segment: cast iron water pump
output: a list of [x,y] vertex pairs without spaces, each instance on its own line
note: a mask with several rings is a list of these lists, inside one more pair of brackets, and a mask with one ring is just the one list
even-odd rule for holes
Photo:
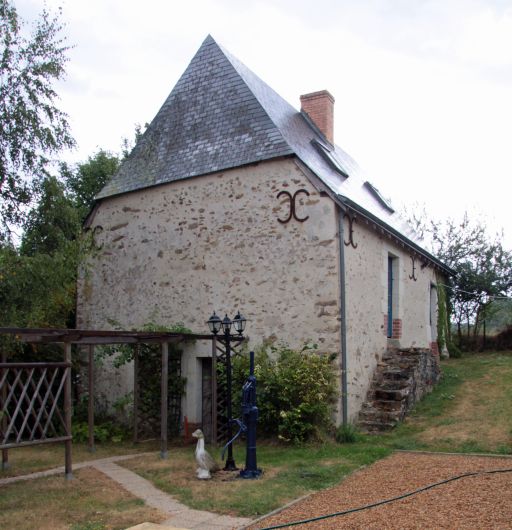
[[246,463],[245,468],[240,473],[240,477],[249,479],[257,478],[261,475],[262,470],[257,468],[256,443],[256,430],[258,415],[258,408],[256,402],[256,378],[254,374],[254,352],[250,351],[250,373],[248,378],[242,388],[242,417],[230,420],[230,422],[239,425],[239,432],[231,439],[227,442],[222,451],[222,457],[223,461],[226,449],[231,449],[233,443],[242,433],[246,433],[247,446],[246,449]]
[[244,384],[242,390],[242,423],[245,427],[247,444],[246,451],[246,462],[245,469],[240,471],[241,478],[257,478],[261,475],[262,470],[257,468],[256,441],[256,431],[258,415],[258,409],[256,399],[256,378],[254,374],[254,352],[250,351],[250,373],[248,378]]

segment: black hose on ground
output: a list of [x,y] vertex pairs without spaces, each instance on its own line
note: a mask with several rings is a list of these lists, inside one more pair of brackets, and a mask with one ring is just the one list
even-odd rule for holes
[[389,503],[409,497],[444,484],[464,478],[474,476],[485,474],[504,473],[512,472],[512,469],[497,469],[499,470],[480,471],[461,474],[439,482],[434,483],[410,492],[388,499],[374,503],[351,509],[340,512],[333,513],[308,519],[263,528],[262,530],[274,530],[294,526],[301,524],[305,524],[334,517],[341,516],[365,510]]

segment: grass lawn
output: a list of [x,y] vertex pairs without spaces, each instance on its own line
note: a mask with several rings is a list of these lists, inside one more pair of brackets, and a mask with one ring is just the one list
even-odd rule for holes
[[[419,404],[407,421],[392,432],[377,436],[360,436],[356,443],[339,445],[331,442],[298,447],[259,442],[258,462],[265,474],[258,480],[241,480],[228,473],[220,473],[210,481],[198,481],[195,476],[194,446],[170,447],[168,461],[159,460],[156,446],[98,445],[98,451],[92,455],[83,447],[74,447],[74,460],[78,461],[129,452],[155,450],[155,455],[135,458],[120,464],[143,476],[190,507],[243,516],[255,516],[266,513],[297,497],[338,483],[348,474],[385,456],[395,449],[418,449],[431,451],[512,453],[512,353],[480,354],[442,362],[443,377],[436,389]],[[123,522],[116,526],[107,526],[105,514],[110,513],[120,517],[135,510],[145,509],[137,500],[98,495],[98,488],[89,483],[100,480],[93,470],[85,469],[75,473],[80,479],[67,484],[61,476],[0,487],[0,528],[26,528],[18,523],[28,513],[38,524],[29,528],[70,528],[74,530],[97,530],[130,526]],[[43,446],[10,451],[11,470],[0,473],[0,478],[23,471],[47,468],[63,464],[63,449],[53,446]],[[244,464],[245,452],[243,444],[239,442],[235,448],[235,460],[240,467]],[[51,525],[44,527],[51,511],[50,504],[52,497],[59,509],[52,514]],[[71,493],[80,482],[80,497],[75,501]],[[220,462],[219,449],[212,451]],[[137,522],[158,519],[142,517]],[[97,526],[83,526],[87,520]],[[97,507],[108,501],[110,507]],[[45,502],[45,491],[52,492]]]
[[460,359],[450,359],[442,363],[442,379],[433,392],[418,404],[413,412],[404,423],[390,433],[373,438],[375,443],[398,449],[405,449],[454,452],[475,452],[505,454],[512,454],[512,352],[467,355]]
[[[195,472],[194,446],[170,451],[168,460],[162,461],[157,455],[130,459],[119,464],[134,471],[154,483],[156,487],[174,496],[182,502],[193,508],[214,511],[218,513],[245,516],[262,515],[300,496],[338,483],[345,476],[356,469],[369,464],[390,453],[390,449],[368,442],[364,442],[353,445],[339,445],[332,443],[299,447],[288,447],[280,445],[262,444],[258,446],[258,462],[265,471],[259,480],[244,480],[237,478],[237,473],[217,473],[211,481],[200,481],[196,479]],[[234,450],[235,460],[240,467],[245,464],[245,449],[240,443]],[[220,463],[219,451],[211,450]]]
[[0,528],[22,530],[58,530],[62,529],[83,530],[123,529],[145,521],[161,522],[166,519],[166,515],[146,506],[144,502],[130,494],[94,468],[85,468],[75,472],[73,480],[67,481],[61,476],[55,476],[33,480],[29,482],[20,482],[0,487]]
[[[0,478],[22,475],[38,471],[64,466],[65,452],[64,444],[44,444],[37,446],[30,446],[19,448],[9,450],[9,468],[5,471],[0,470]],[[72,451],[72,458],[74,463],[120,455],[152,451],[156,451],[159,446],[158,442],[149,442],[135,445],[129,442],[123,442],[121,443],[97,444],[95,452],[91,453],[86,444],[73,444]]]

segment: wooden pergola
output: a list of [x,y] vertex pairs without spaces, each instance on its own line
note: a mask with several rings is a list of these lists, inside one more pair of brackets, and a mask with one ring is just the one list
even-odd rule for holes
[[[0,335],[14,336],[18,341],[33,344],[62,344],[64,352],[64,362],[40,362],[20,363],[8,362],[4,352],[0,364],[0,447],[2,451],[2,468],[8,467],[8,449],[17,447],[47,443],[65,442],[65,472],[67,478],[72,478],[72,459],[71,454],[72,440],[71,427],[72,405],[71,357],[72,345],[87,347],[88,362],[88,414],[89,450],[94,451],[94,347],[100,345],[130,344],[136,346],[140,344],[159,344],[161,351],[161,398],[160,453],[162,458],[168,458],[168,436],[167,413],[169,376],[168,371],[169,344],[183,343],[199,340],[212,341],[213,378],[215,378],[215,363],[218,348],[216,335],[161,332],[133,331],[107,331],[71,329],[19,328],[0,328]],[[58,401],[62,393],[64,400],[63,412],[59,410]],[[244,341],[242,337],[233,337],[233,341]],[[134,395],[134,410],[138,406]],[[216,389],[216,382],[212,380],[212,386]],[[60,435],[59,429],[64,431],[64,436]]]

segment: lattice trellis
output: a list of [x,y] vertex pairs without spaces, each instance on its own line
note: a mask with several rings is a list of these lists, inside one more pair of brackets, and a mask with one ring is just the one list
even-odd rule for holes
[[0,363],[0,448],[5,449],[22,445],[30,445],[39,443],[63,441],[71,439],[71,434],[66,427],[64,407],[64,396],[66,379],[71,368],[71,363]]
[[[136,353],[135,368],[135,393],[136,411],[134,439],[140,441],[160,436],[161,420],[161,408],[160,404],[161,388],[161,352],[159,348],[145,348],[143,353]],[[181,398],[183,391],[183,380],[181,376],[181,365],[182,351],[172,349],[169,353],[168,368],[169,377],[168,382],[168,422],[168,435],[173,436],[179,434],[181,415]]]
[[[227,415],[227,397],[226,360],[226,347],[221,337],[219,337],[216,344],[217,352],[216,363],[217,397],[217,412],[216,416],[217,420],[217,443],[224,443],[228,441],[227,428],[228,430]],[[242,343],[231,343],[231,358],[241,354],[240,351]]]

